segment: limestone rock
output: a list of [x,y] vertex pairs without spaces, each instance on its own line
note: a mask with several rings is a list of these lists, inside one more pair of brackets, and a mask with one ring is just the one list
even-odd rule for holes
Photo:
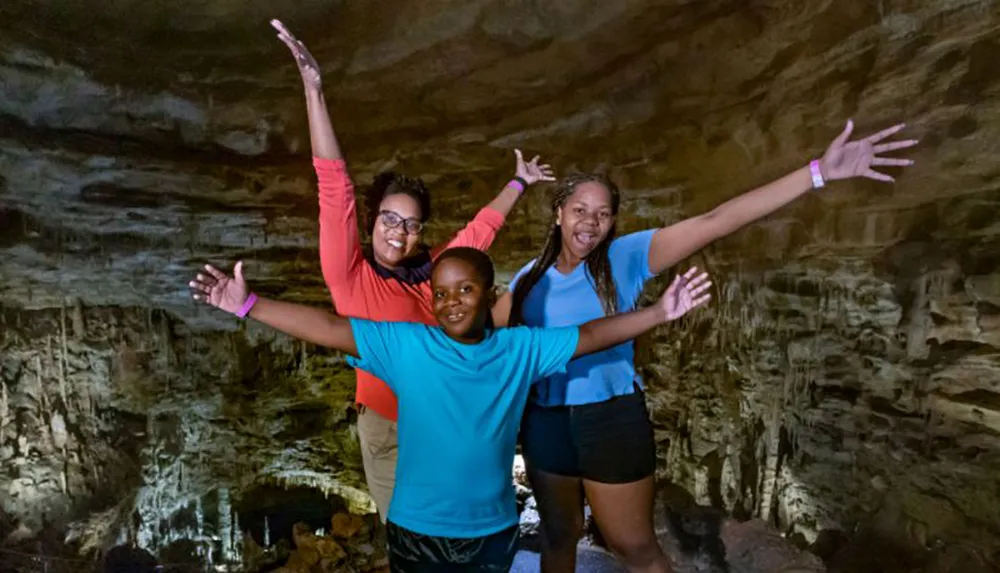
[[[278,16],[307,43],[320,62],[337,131],[358,187],[386,166],[425,178],[436,196],[430,242],[442,240],[484,205],[511,176],[513,147],[543,154],[560,175],[576,169],[606,171],[621,185],[625,198],[617,225],[623,234],[695,215],[815,158],[851,116],[860,135],[903,119],[922,143],[895,185],[837,182],[716,243],[687,262],[711,270],[717,288],[711,307],[639,341],[638,358],[659,445],[658,476],[690,491],[698,504],[765,520],[805,547],[830,538],[880,548],[887,535],[912,567],[996,567],[1000,550],[1000,238],[997,154],[999,15],[995,1],[764,2],[666,0],[511,2],[275,3],[186,0],[166,4],[6,0],[0,22],[0,484],[0,510],[33,535],[74,522],[92,543],[113,545],[140,534],[157,548],[182,535],[210,539],[194,525],[174,526],[221,486],[236,496],[262,485],[311,487],[348,500],[354,513],[374,510],[360,479],[360,457],[352,427],[352,376],[342,359],[193,304],[185,284],[204,261],[227,267],[241,258],[258,293],[326,307],[331,303],[318,266],[316,193],[298,71],[266,22]],[[550,218],[548,188],[528,191],[492,250],[502,281],[536,253]]]

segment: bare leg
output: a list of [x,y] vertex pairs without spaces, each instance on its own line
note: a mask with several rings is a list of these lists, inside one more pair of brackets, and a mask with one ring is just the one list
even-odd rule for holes
[[672,569],[669,560],[660,548],[653,524],[654,478],[650,476],[639,481],[622,484],[606,484],[583,479],[583,484],[595,520],[609,546],[633,573],[671,573]]
[[581,478],[561,476],[534,469],[530,461],[526,461],[526,468],[541,519],[541,538],[542,542],[541,573],[575,573],[577,543],[582,536],[584,521]]

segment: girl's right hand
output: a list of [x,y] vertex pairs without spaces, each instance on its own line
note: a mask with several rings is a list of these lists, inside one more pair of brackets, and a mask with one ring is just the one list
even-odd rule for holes
[[319,67],[316,61],[303,43],[295,38],[288,30],[283,23],[276,19],[273,19],[270,24],[278,31],[277,37],[288,46],[294,56],[302,77],[305,86],[317,89],[321,88],[321,77]]

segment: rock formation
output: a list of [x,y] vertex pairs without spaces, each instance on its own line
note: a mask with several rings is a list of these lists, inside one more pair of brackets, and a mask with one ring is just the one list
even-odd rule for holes
[[[268,499],[303,510],[330,496],[323,511],[369,511],[352,424],[352,377],[341,357],[193,305],[185,284],[200,263],[244,260],[256,290],[282,299],[329,305],[317,262],[316,200],[298,72],[266,22],[281,17],[320,61],[334,120],[357,183],[389,166],[426,179],[436,194],[432,241],[454,230],[508,180],[515,147],[544,156],[561,174],[575,169],[607,171],[627,197],[618,227],[626,232],[677,221],[789,171],[819,153],[850,116],[864,133],[904,119],[921,144],[896,184],[837,183],[710,247],[691,261],[712,271],[718,286],[713,307],[641,341],[639,354],[660,445],[659,476],[734,517],[721,530],[728,552],[741,551],[738,520],[757,518],[824,558],[832,571],[988,570],[1000,563],[1000,176],[995,165],[1000,12],[994,0],[836,2],[592,0],[352,3],[195,0],[168,3],[6,0],[0,17],[0,550],[38,546],[69,560],[135,541],[156,552],[185,541],[204,559],[229,559],[246,534],[263,544]],[[523,199],[492,252],[504,278],[535,253],[548,219],[548,192],[535,188]],[[291,522],[273,535],[292,540]]]

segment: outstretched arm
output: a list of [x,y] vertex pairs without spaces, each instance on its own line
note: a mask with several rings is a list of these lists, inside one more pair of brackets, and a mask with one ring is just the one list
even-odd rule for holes
[[356,274],[363,260],[354,192],[331,121],[322,89],[321,75],[317,62],[302,42],[295,38],[279,20],[272,20],[271,24],[278,32],[278,38],[289,48],[298,66],[304,85],[314,167],[318,178],[319,194],[319,247],[322,272],[327,286],[336,301],[350,295]]
[[474,219],[470,222],[449,241],[436,247],[431,254],[434,259],[447,248],[463,246],[484,250],[488,250],[513,207],[525,190],[524,186],[529,186],[541,181],[555,181],[552,170],[548,164],[538,165],[540,157],[536,156],[529,162],[524,162],[521,152],[515,148],[516,161],[515,176],[488,205],[481,209]]
[[[731,234],[747,225],[772,213],[813,189],[813,179],[810,166],[804,166],[779,179],[727,201],[711,211],[660,229],[654,235],[649,252],[649,265],[652,273],[658,274],[690,256],[715,241]],[[886,143],[878,143],[902,130],[906,124],[900,124],[863,139],[847,142],[853,130],[853,121],[849,120],[845,129],[831,144],[817,164],[824,182],[861,176],[890,183],[894,178],[873,170],[873,166],[905,166],[913,164],[913,160],[877,157],[876,154],[915,146],[918,140],[908,140]]]
[[[311,343],[333,348],[358,357],[358,352],[352,328],[349,320],[317,308],[267,299],[250,293],[242,274],[242,261],[234,266],[232,278],[210,265],[205,266],[205,274],[199,274],[188,284],[193,290],[193,298],[239,316],[248,316],[288,335]],[[249,314],[244,314],[249,306]]]
[[607,349],[639,336],[661,324],[678,319],[688,312],[708,302],[712,296],[707,291],[711,284],[706,273],[696,276],[697,268],[693,266],[686,274],[677,276],[657,303],[643,309],[590,321],[580,327],[578,344],[573,357],[579,356]]

